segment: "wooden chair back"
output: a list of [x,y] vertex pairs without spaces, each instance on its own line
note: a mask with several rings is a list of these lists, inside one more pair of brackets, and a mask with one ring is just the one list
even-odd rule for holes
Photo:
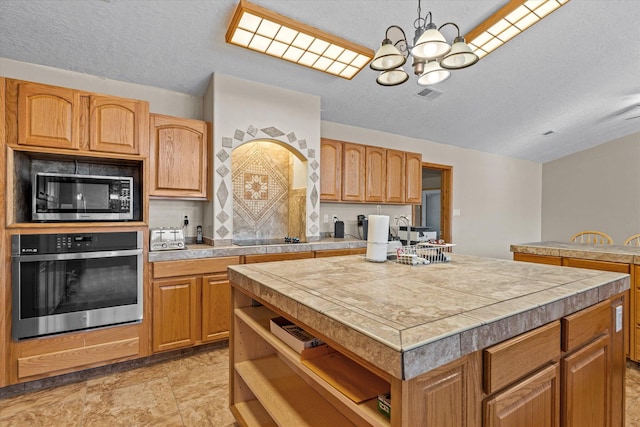
[[605,233],[597,231],[584,231],[577,233],[570,238],[570,242],[590,244],[601,245],[609,245],[613,244],[613,240],[610,236]]
[[640,247],[640,233],[631,236],[627,239],[625,240],[624,245],[631,246],[636,246]]

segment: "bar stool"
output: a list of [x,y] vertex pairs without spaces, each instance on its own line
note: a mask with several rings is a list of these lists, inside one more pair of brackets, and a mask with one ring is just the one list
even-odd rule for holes
[[640,246],[640,233],[631,236],[625,240],[624,245],[631,246]]
[[613,244],[613,240],[610,236],[605,233],[597,231],[584,231],[577,233],[570,238],[570,242],[578,243],[593,244],[600,245]]

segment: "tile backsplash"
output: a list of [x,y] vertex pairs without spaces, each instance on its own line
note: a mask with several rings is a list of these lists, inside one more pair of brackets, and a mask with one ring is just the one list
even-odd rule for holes
[[[245,240],[279,238],[296,233],[304,238],[304,203],[302,205],[303,211],[290,209],[292,197],[301,191],[294,192],[292,187],[291,152],[277,143],[263,140],[246,143],[236,148],[232,154],[233,214],[234,240]],[[303,201],[307,190],[303,189]],[[291,224],[295,229],[291,230]]]

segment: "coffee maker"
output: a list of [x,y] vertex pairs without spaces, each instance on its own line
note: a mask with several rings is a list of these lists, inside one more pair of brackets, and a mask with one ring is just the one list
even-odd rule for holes
[[367,240],[368,236],[368,220],[366,216],[361,214],[357,216],[357,222],[358,234],[362,239],[363,240]]

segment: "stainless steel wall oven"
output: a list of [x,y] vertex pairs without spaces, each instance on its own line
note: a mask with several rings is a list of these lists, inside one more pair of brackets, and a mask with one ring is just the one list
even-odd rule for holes
[[143,259],[142,232],[114,232],[59,234],[24,234],[12,236],[12,334],[14,339],[20,339],[102,326],[142,321],[143,307]]

